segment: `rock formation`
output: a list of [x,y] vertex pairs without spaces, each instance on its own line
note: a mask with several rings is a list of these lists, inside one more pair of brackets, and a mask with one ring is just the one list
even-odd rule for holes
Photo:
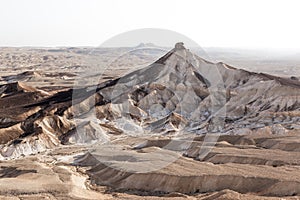
[[[75,158],[72,164],[83,168],[89,176],[92,184],[105,185],[117,189],[123,189],[169,193],[178,192],[187,194],[217,191],[228,189],[243,193],[253,193],[269,196],[286,196],[299,195],[300,191],[299,157],[300,147],[299,135],[300,123],[300,83],[298,79],[283,78],[261,73],[256,73],[238,69],[223,63],[213,63],[199,57],[184,47],[183,43],[177,43],[173,49],[150,65],[121,77],[90,86],[50,92],[36,89],[19,82],[0,85],[0,159],[7,160],[44,152],[48,149],[56,149],[71,145],[82,145],[90,151]],[[170,160],[164,160],[167,156]]]

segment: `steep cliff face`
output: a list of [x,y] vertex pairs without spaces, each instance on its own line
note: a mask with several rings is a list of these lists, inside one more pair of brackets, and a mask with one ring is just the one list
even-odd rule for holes
[[267,130],[271,133],[285,133],[286,130],[299,129],[300,113],[300,82],[296,80],[286,79],[265,74],[259,74],[234,68],[223,63],[212,63],[200,58],[178,43],[172,50],[149,66],[116,79],[107,81],[100,84],[79,89],[71,89],[54,93],[49,93],[29,87],[20,82],[0,86],[0,132],[1,156],[6,157],[16,157],[42,151],[63,144],[92,143],[96,141],[109,142],[111,137],[126,135],[135,136],[152,135],[174,135],[190,133],[202,134],[211,133],[233,134],[250,133],[254,130],[259,129]]

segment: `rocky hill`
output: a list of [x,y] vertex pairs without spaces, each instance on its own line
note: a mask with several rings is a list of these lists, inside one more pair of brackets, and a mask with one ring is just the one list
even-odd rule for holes
[[[138,192],[143,191],[150,195],[176,193],[193,194],[217,191],[228,189],[241,193],[253,193],[266,196],[291,196],[300,194],[300,84],[299,80],[279,77],[261,73],[255,73],[235,68],[224,63],[213,63],[199,57],[184,47],[182,43],[177,43],[173,49],[149,66],[120,77],[92,85],[48,92],[28,86],[20,82],[7,83],[0,86],[0,159],[8,160],[35,155],[46,155],[59,160],[61,155],[56,152],[69,147],[83,149],[80,154],[67,153],[73,159],[61,162],[68,165],[75,165],[88,175],[91,186],[96,187],[104,185],[119,191],[128,190]],[[27,74],[20,74],[12,78],[26,78]],[[37,78],[40,74],[34,73]]]

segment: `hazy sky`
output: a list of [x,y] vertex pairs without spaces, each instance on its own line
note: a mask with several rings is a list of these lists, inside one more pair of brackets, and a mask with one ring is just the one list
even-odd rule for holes
[[[108,39],[123,32],[141,28],[158,28],[167,29],[178,32],[193,40],[201,46],[205,47],[216,46],[220,47],[265,48],[300,48],[300,6],[299,1],[285,0],[280,1],[272,0],[209,0],[205,1],[197,0],[0,0],[0,46],[98,46]],[[162,36],[161,45],[169,44],[167,36]]]

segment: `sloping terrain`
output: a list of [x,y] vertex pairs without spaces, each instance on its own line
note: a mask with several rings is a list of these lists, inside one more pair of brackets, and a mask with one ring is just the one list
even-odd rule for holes
[[[231,198],[240,198],[236,192],[245,194],[244,198],[252,198],[250,194],[279,197],[298,196],[300,191],[300,82],[296,79],[283,78],[270,75],[245,71],[222,63],[212,63],[197,56],[184,47],[182,43],[177,43],[173,49],[152,64],[115,79],[104,81],[98,84],[50,91],[30,87],[20,81],[0,85],[0,160],[22,159],[26,160],[38,153],[37,157],[47,157],[52,165],[47,167],[53,171],[61,165],[69,169],[75,166],[75,171],[89,176],[88,181],[90,189],[96,190],[102,187],[117,193],[121,191],[134,195],[146,194],[166,197],[173,194],[179,198],[186,198],[190,195],[197,199]],[[21,165],[6,171],[9,161],[0,164],[3,173],[2,182],[11,173],[23,177]],[[11,80],[27,80],[27,76],[39,78],[39,73],[24,73],[3,78]],[[36,192],[31,191],[27,193],[48,193],[55,194],[52,198],[64,198],[59,195],[60,191],[51,191],[38,188]],[[0,194],[7,194],[15,190],[12,186],[5,188],[0,186]],[[34,173],[35,165],[27,166],[28,173]],[[27,192],[25,187],[23,191],[17,190],[17,197]],[[64,150],[73,147],[74,151]],[[206,197],[199,193],[207,193]],[[76,184],[71,181],[69,185]]]
[[[62,91],[52,95],[40,90],[29,89],[8,93],[7,87],[20,87],[20,83],[15,86],[11,84],[2,86],[1,111],[7,115],[2,117],[1,127],[5,129],[19,129],[18,134],[10,138],[12,143],[9,147],[21,148],[25,144],[31,146],[32,136],[40,138],[33,142],[43,146],[41,134],[49,144],[49,137],[54,145],[58,145],[60,141],[76,143],[79,131],[72,131],[75,126],[87,128],[92,136],[88,139],[81,138],[84,142],[101,137],[108,137],[112,134],[124,134],[137,136],[147,134],[154,134],[193,133],[200,134],[217,132],[227,134],[234,134],[242,132],[248,132],[260,128],[270,127],[273,133],[299,128],[300,112],[300,82],[296,80],[290,80],[263,74],[258,74],[236,69],[222,63],[213,64],[198,57],[179,45],[150,66],[133,72],[120,78],[104,82],[98,85],[89,87]],[[5,144],[10,141],[2,139],[1,143]],[[3,156],[9,156],[7,152],[2,151]],[[80,138],[84,135],[81,131]]]

